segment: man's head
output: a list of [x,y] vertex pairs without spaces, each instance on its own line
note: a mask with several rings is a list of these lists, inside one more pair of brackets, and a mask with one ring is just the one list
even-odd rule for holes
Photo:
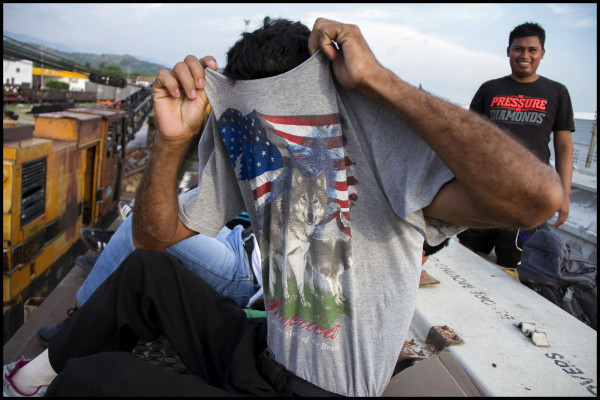
[[509,45],[507,48],[507,55],[509,58],[513,79],[519,82],[531,82],[536,80],[537,76],[536,72],[540,62],[545,53],[544,45],[545,43],[545,31],[538,23],[528,22],[515,27],[509,36]]
[[242,34],[242,38],[235,43],[229,50],[227,54],[227,64],[224,70],[224,75],[233,80],[257,79],[279,75],[292,69],[308,59],[310,55],[308,48],[308,41],[311,31],[304,24],[283,19],[272,19],[265,17],[262,27],[250,33],[246,32]]
[[509,35],[509,42],[508,46],[510,47],[515,39],[531,36],[537,36],[540,42],[541,48],[543,51],[545,43],[545,30],[539,24],[532,22],[527,22],[517,26],[513,30]]

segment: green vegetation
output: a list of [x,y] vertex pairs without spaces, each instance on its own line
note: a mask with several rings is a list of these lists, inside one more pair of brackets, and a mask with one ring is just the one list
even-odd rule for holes
[[66,82],[52,80],[50,81],[44,82],[44,87],[49,89],[53,89],[68,90],[70,85]]
[[[104,72],[114,76],[133,79],[138,76],[156,76],[159,70],[166,67],[162,65],[150,62],[140,60],[130,55],[101,54],[65,52],[50,48],[44,48],[44,52],[75,63],[82,66],[103,72],[101,68],[106,68],[115,73]],[[42,47],[32,43],[26,43],[35,49],[39,49]],[[119,67],[122,73],[118,74],[118,71],[115,67]],[[39,63],[34,62],[34,66],[40,67]],[[76,70],[76,72],[85,72]],[[35,50],[41,52],[41,50]]]
[[[340,319],[343,314],[350,315],[350,306],[348,301],[344,301],[340,304],[337,303],[333,294],[316,286],[314,293],[307,283],[303,288],[304,298],[310,303],[310,307],[302,307],[297,300],[299,296],[299,289],[294,279],[288,280],[288,291],[289,297],[293,301],[285,301],[277,308],[281,313],[280,318],[297,318],[316,323],[327,330],[332,329],[338,324]],[[274,292],[270,298],[283,300],[285,298],[281,281],[282,278],[278,275],[275,281]],[[263,282],[267,282],[266,287],[269,285],[268,272],[263,272]]]
[[119,67],[121,71],[120,77],[128,77],[133,79],[137,76],[143,75],[146,76],[156,76],[159,70],[166,67],[161,65],[143,61],[129,55],[102,54],[102,55],[87,53],[70,53],[53,50],[57,54],[66,59],[87,67],[100,70],[103,72],[102,68],[108,68]]
[[105,66],[103,62],[101,62],[98,67],[101,73],[113,76],[123,78],[127,78],[129,74],[129,79],[133,79],[138,76],[147,76],[154,77],[155,74],[143,72],[133,71],[135,72],[126,73],[122,70],[121,66],[117,65],[111,65]]
[[99,67],[101,72],[104,74],[123,78],[125,76],[120,66],[116,65],[114,65],[104,66],[104,63],[100,63]]

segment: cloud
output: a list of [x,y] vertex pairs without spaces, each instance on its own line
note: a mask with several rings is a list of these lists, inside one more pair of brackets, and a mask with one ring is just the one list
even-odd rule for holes
[[[313,3],[309,4],[275,3],[163,4],[73,3],[68,5],[52,3],[3,3],[3,30],[44,38],[51,37],[53,42],[61,43],[79,52],[129,54],[158,63],[170,68],[190,53],[199,57],[209,54],[215,56],[220,65],[224,67],[226,50],[239,38],[245,27],[244,20],[250,19],[249,29],[255,30],[266,15],[299,20],[311,28],[318,16],[358,25],[379,61],[413,86],[421,83],[426,90],[455,102],[468,103],[480,84],[489,79],[510,74],[505,54],[508,31],[528,17],[538,18],[546,29],[554,47],[545,57],[542,73],[569,86],[574,103],[581,104],[579,111],[595,110],[596,104],[595,88],[596,68],[596,4],[522,4],[420,3],[416,4],[342,3]],[[587,57],[580,63],[565,63],[574,53]]]
[[584,28],[589,27],[597,27],[597,4],[547,4],[546,6],[555,14],[559,17],[559,23],[563,26],[575,26]]
[[[450,100],[462,103],[468,102],[480,84],[487,80],[507,74],[507,64],[506,57],[499,55],[471,49],[463,45],[454,43],[437,35],[419,32],[413,28],[391,24],[378,24],[372,23],[364,26],[364,34],[372,50],[380,62],[406,81],[416,86],[420,83],[428,90],[440,96],[449,97],[451,92],[459,89],[464,93],[470,93]],[[393,37],[394,41],[375,40],[384,36]]]

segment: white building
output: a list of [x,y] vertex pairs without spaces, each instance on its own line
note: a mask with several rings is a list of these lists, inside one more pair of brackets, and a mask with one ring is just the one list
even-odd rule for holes
[[29,60],[25,60],[15,61],[3,59],[3,84],[23,85],[23,87],[32,87],[32,75],[33,63]]
[[[596,125],[597,121],[595,113],[590,113],[574,112],[575,122],[575,131],[572,135],[573,143],[573,159],[574,169],[584,173],[597,175],[597,154]],[[551,153],[551,161],[554,165],[554,158],[553,135],[551,135],[551,140],[549,146]]]
[[154,77],[142,76],[138,76],[136,79],[136,80],[135,84],[138,85],[146,87],[153,83],[155,79]]
[[[69,84],[69,90],[74,91],[85,91],[86,84],[89,80],[87,75],[75,72],[65,71],[60,71],[47,68],[42,69],[38,67],[34,67],[32,70],[33,79],[36,88],[39,87],[43,89],[46,88],[45,84],[49,81],[55,80]],[[43,75],[43,88],[42,85],[42,73]]]

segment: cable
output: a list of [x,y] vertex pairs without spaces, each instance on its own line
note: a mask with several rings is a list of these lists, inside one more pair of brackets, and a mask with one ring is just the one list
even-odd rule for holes
[[87,73],[91,82],[101,84],[119,87],[124,87],[128,85],[124,78],[114,76],[103,73],[99,70],[80,65],[72,61],[63,58],[53,53],[51,49],[41,48],[41,46],[36,46],[18,41],[3,34],[3,58],[11,57],[19,59],[26,59],[47,67],[59,70],[83,73]]

